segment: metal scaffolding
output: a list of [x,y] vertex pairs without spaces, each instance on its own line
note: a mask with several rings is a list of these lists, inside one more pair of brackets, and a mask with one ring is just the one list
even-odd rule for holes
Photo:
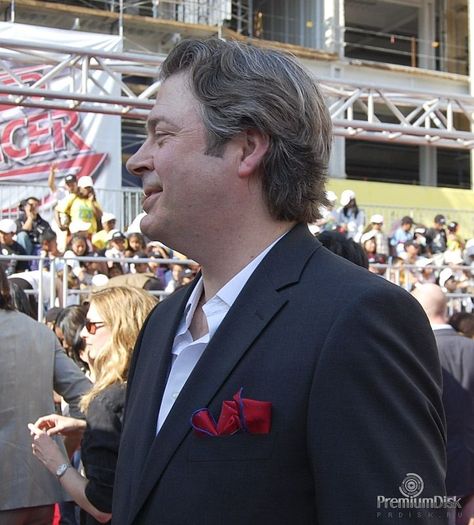
[[330,80],[321,80],[321,85],[329,103],[329,107],[336,135],[361,140],[461,149],[472,149],[474,145],[474,134],[466,130],[473,124],[474,98],[467,95],[454,95],[410,89],[396,90],[392,87]]
[[[51,109],[66,109],[78,111],[126,116],[130,118],[145,119],[159,85],[156,80],[159,67],[164,58],[163,56],[128,53],[108,52],[50,44],[37,45],[18,40],[0,39],[0,104]],[[118,98],[110,95],[103,86],[98,85],[93,75],[96,71],[104,73],[114,86],[118,84],[121,94]],[[71,78],[68,86],[59,90],[54,88],[53,80],[66,74]],[[18,64],[22,71],[35,71],[34,82],[30,75],[19,74],[14,64]],[[127,76],[142,79],[145,83],[127,83]]]
[[[62,109],[125,116],[130,119],[144,120],[153,104],[153,100],[159,87],[157,74],[165,55],[106,52],[51,44],[43,45],[8,39],[0,39],[0,105]],[[364,84],[324,78],[318,80],[328,101],[336,135],[361,140],[462,149],[474,149],[474,135],[467,131],[473,122],[474,98],[466,95],[452,95],[408,89],[401,90],[386,86]],[[111,96],[93,77],[94,71],[100,71],[120,87],[120,97]],[[55,89],[53,81],[56,76],[68,74],[71,80],[66,88]],[[16,66],[23,68],[37,68],[34,80],[28,75],[20,75]]]

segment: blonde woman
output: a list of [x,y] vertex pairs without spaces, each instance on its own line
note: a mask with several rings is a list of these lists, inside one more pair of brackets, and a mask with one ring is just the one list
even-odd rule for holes
[[[137,288],[114,287],[101,290],[93,293],[81,335],[85,341],[85,354],[95,381],[91,390],[82,397],[80,407],[86,415],[86,421],[52,414],[41,418],[29,426],[33,438],[32,451],[52,473],[56,474],[62,486],[87,514],[85,524],[109,523],[111,515],[112,491],[124,408],[126,383],[132,351],[141,326],[156,302],[148,292]],[[83,433],[81,447],[85,476],[80,475],[69,463],[51,435],[72,436]]]

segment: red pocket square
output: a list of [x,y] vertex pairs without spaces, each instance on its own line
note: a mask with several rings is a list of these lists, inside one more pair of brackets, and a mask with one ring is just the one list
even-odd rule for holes
[[271,422],[271,403],[269,402],[241,398],[242,390],[242,387],[233,397],[232,401],[223,401],[221,411],[217,424],[207,408],[200,409],[193,413],[191,420],[191,424],[197,434],[213,436],[232,435],[239,431],[246,432],[253,434],[266,434],[270,432]]

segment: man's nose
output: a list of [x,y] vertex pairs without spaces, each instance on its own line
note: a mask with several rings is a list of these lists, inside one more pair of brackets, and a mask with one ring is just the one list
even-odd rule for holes
[[151,152],[146,141],[128,160],[126,164],[127,170],[132,174],[139,177],[143,176],[144,174],[153,170],[153,165]]

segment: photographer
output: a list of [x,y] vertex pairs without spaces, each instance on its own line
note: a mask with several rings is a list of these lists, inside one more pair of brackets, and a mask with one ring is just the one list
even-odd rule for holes
[[16,221],[17,229],[17,236],[16,240],[24,249],[27,255],[39,255],[40,247],[40,236],[47,230],[51,229],[50,224],[40,216],[39,211],[40,202],[38,198],[31,196],[20,203],[20,215]]

